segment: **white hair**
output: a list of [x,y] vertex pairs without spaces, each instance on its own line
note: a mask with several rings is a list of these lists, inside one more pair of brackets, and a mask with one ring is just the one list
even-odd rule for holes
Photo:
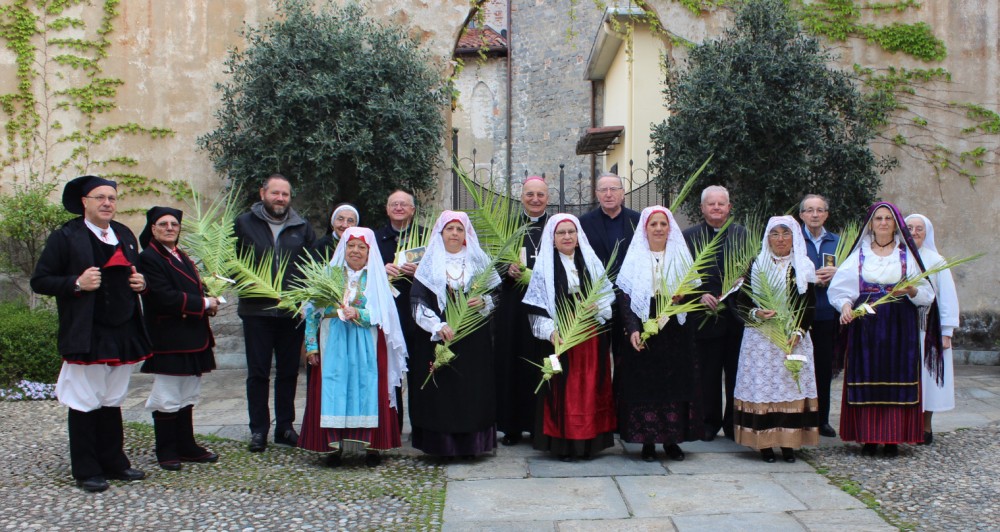
[[725,187],[717,185],[712,185],[707,187],[702,191],[701,196],[701,203],[704,203],[708,194],[713,193],[722,193],[725,197],[727,204],[730,200],[728,191]]

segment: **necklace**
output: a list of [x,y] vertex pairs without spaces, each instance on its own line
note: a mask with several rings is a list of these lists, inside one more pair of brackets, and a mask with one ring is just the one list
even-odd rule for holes
[[461,269],[457,271],[457,275],[453,275],[453,270],[457,270],[451,266],[459,261],[448,261],[446,264],[446,276],[447,280],[446,284],[450,287],[453,285],[460,286],[464,284],[465,262],[464,258],[460,261]]
[[873,237],[873,241],[875,245],[879,247],[884,249],[884,248],[888,247],[894,243],[894,239],[891,239],[888,243],[884,244],[879,243],[876,237]]

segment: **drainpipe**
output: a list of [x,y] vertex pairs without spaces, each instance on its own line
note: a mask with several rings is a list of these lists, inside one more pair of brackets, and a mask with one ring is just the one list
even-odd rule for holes
[[512,181],[513,177],[512,164],[512,73],[513,48],[512,45],[513,41],[512,37],[513,33],[512,28],[512,2],[515,0],[507,0],[507,88],[506,125],[507,147],[505,156],[506,156],[507,177],[506,182],[506,194],[509,199],[512,193]]

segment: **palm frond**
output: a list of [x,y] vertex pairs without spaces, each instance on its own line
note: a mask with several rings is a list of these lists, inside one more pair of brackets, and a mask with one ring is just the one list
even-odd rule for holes
[[475,183],[465,172],[456,166],[456,171],[463,185],[475,204],[475,208],[468,212],[482,247],[490,256],[496,257],[501,264],[518,264],[523,267],[520,263],[520,246],[509,246],[505,245],[513,235],[528,225],[522,221],[516,203],[501,195],[494,193],[483,186]]
[[743,224],[746,231],[745,236],[742,240],[727,239],[725,252],[723,256],[723,266],[721,274],[722,280],[722,293],[719,299],[720,303],[738,290],[743,283],[743,278],[759,251],[762,239],[763,225],[759,217],[750,217]]
[[984,256],[986,253],[979,253],[971,256],[962,258],[946,259],[940,264],[912,277],[908,277],[895,284],[893,289],[873,302],[866,302],[858,305],[852,312],[852,317],[859,318],[869,314],[875,314],[877,306],[897,301],[906,296],[902,293],[911,287],[915,287],[921,281],[933,275],[962,264],[976,260]]
[[694,186],[698,178],[707,166],[714,156],[712,153],[705,161],[697,171],[691,175],[681,188],[669,206],[669,210],[672,212],[676,212],[684,202]]
[[300,275],[290,282],[289,288],[282,292],[279,307],[299,314],[303,307],[311,303],[317,307],[338,306],[343,304],[346,279],[343,268],[331,266],[329,258],[325,257],[317,258],[311,254],[306,254],[298,265]]
[[209,296],[220,297],[233,287],[234,282],[227,277],[233,263],[236,259],[236,238],[234,229],[235,221],[238,215],[237,202],[240,192],[238,188],[230,191],[228,195],[215,197],[206,208],[202,208],[204,197],[192,190],[188,220],[181,238],[182,244],[195,263]]
[[657,312],[656,316],[643,321],[643,331],[641,339],[644,343],[648,338],[658,333],[668,322],[672,316],[705,310],[705,305],[698,299],[674,304],[674,298],[679,297],[683,299],[701,293],[698,281],[707,269],[712,265],[721,242],[721,230],[707,243],[698,247],[696,254],[690,264],[679,265],[686,270],[676,286],[669,286],[667,280],[673,277],[669,274],[661,281],[661,285],[655,296]]
[[839,240],[835,250],[835,256],[836,266],[839,267],[850,254],[852,246],[856,240],[861,230],[860,226],[857,222],[853,221],[844,226],[839,235]]
[[774,286],[767,277],[766,273],[755,269],[752,274],[750,286],[745,285],[741,288],[752,300],[754,308],[776,311],[771,319],[759,320],[751,315],[751,309],[743,308],[737,310],[745,319],[746,325],[754,328],[786,354],[790,354],[794,347],[794,339],[802,333],[801,326],[806,307],[806,298],[798,297],[793,284],[784,281],[780,286]]
[[397,260],[400,253],[405,251],[422,247],[426,247],[429,243],[433,229],[435,218],[433,213],[427,212],[419,213],[414,217],[409,226],[399,238],[395,252]]
[[276,264],[273,249],[269,249],[258,261],[252,247],[248,247],[238,253],[232,264],[237,291],[241,298],[264,298],[278,300],[276,307],[284,308],[280,301],[283,296],[282,284],[288,264],[288,257],[281,257]]

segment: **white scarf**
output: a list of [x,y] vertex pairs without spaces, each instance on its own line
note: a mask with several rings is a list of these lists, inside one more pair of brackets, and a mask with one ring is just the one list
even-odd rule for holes
[[[815,283],[817,279],[814,264],[808,256],[805,242],[800,224],[791,216],[785,215],[771,217],[768,221],[763,237],[761,251],[753,263],[753,271],[757,273],[757,279],[767,279],[772,287],[784,289],[787,269],[790,264],[795,270],[797,292],[805,295],[809,283]],[[785,226],[792,232],[792,249],[788,257],[776,257],[771,250],[768,241],[768,235],[770,231],[779,226]]]
[[[463,212],[446,210],[438,218],[434,226],[427,249],[416,270],[415,278],[435,294],[439,309],[443,312],[447,302],[448,273],[447,266],[448,253],[445,248],[441,234],[445,226],[452,221],[459,221],[465,229],[465,260],[464,289],[468,290],[470,281],[480,272],[491,266],[492,260],[481,248],[475,231],[467,214]],[[487,286],[492,289],[499,285],[501,281],[495,270],[488,278]]]

